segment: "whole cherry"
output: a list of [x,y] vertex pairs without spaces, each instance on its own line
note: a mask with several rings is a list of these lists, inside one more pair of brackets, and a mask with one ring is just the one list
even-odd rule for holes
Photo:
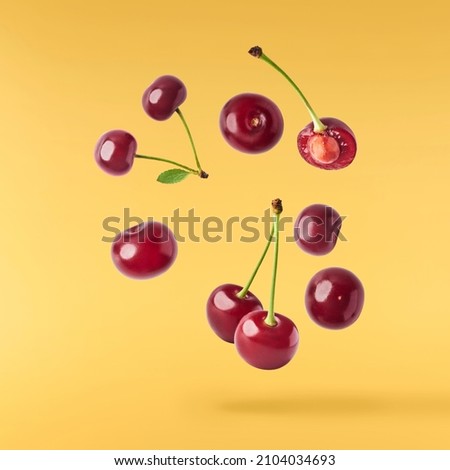
[[266,320],[270,312],[262,310],[258,310],[250,313],[243,317],[237,328],[235,336],[235,341],[237,349],[241,357],[251,365],[257,368],[268,370],[277,369],[287,364],[294,356],[298,348],[299,342],[299,333],[294,323],[289,318],[274,312],[274,325],[269,325]]
[[261,59],[272,67],[285,77],[298,93],[306,107],[313,121],[298,133],[297,142],[298,149],[301,155],[307,162],[316,167],[329,170],[347,167],[353,160],[356,154],[357,147],[355,136],[347,124],[338,119],[328,117],[319,119],[300,89],[285,71],[282,69],[265,54],[260,46],[250,48],[249,53],[253,56]]
[[150,160],[167,163],[179,168],[168,170],[159,175],[157,180],[163,183],[175,183],[181,181],[189,175],[192,174],[205,178],[209,176],[201,170],[195,169],[166,158],[136,154],[137,143],[135,138],[129,133],[123,130],[110,130],[102,135],[97,142],[94,151],[95,160],[100,168],[107,173],[112,175],[119,176],[126,174],[130,171],[136,158]]
[[132,227],[119,234],[113,242],[111,251],[112,259],[117,269],[126,276],[137,279],[145,279],[152,278],[161,274],[168,270],[175,261],[177,254],[177,242],[171,230],[165,225],[159,222],[153,221],[149,221]]
[[156,79],[144,92],[142,99],[142,104],[145,111],[151,118],[161,121],[169,119],[173,114],[185,100],[187,96],[186,88],[183,82],[177,77],[170,75],[165,75]]
[[[181,120],[190,141],[197,169],[190,168],[177,162],[159,158],[159,160],[168,162],[178,167],[162,173],[158,176],[158,181],[164,183],[176,183],[184,179],[190,174],[194,174],[204,179],[208,178],[208,174],[202,169],[192,135],[186,120],[180,108],[186,99],[187,95],[187,91],[183,82],[177,77],[170,75],[162,75],[151,83],[144,92],[142,99],[142,106],[147,115],[156,120],[161,121],[169,119],[175,112]],[[143,158],[158,160],[158,158],[141,156]]]
[[225,341],[233,343],[236,329],[240,321],[245,315],[254,310],[262,310],[262,305],[259,299],[249,291],[242,295],[243,287],[233,284],[224,284],[215,288],[208,298],[206,309],[209,325],[218,336]]
[[364,289],[362,283],[355,274],[343,268],[337,267],[331,267],[322,270],[315,274],[308,284],[306,289],[305,298],[306,309],[310,317],[320,326],[331,329],[340,329],[345,328],[353,324],[359,317],[363,307],[364,301]]
[[104,133],[99,139],[95,147],[94,154],[95,159],[99,167],[104,171],[112,175],[123,175],[129,172],[133,164],[137,148],[137,143],[135,138],[129,132],[122,130],[111,130]]
[[235,334],[235,345],[240,356],[248,363],[257,368],[269,370],[276,369],[285,366],[294,356],[299,346],[299,333],[294,323],[289,318],[274,312],[274,304],[279,244],[279,217],[282,210],[281,200],[275,199],[272,203],[275,216],[273,237],[275,241],[275,249],[269,309],[253,311],[244,316],[238,325]]
[[314,255],[324,255],[330,253],[335,247],[340,231],[342,223],[342,219],[336,210],[329,206],[321,204],[312,204],[301,211],[296,220],[294,226],[294,237],[297,244],[301,249],[307,253]]
[[279,141],[282,135],[284,127],[284,122],[281,112],[276,104],[268,98],[262,95],[251,93],[244,93],[235,96],[228,101],[221,110],[219,122],[221,131],[224,138],[230,146],[242,152],[254,154],[264,152],[275,146]]

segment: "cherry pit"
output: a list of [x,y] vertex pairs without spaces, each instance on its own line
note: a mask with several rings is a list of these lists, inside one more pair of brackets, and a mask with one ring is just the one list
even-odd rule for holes
[[[213,289],[206,302],[206,317],[211,330],[224,342],[233,344],[239,356],[247,363],[255,368],[267,370],[279,369],[290,363],[296,354],[300,343],[299,329],[291,318],[274,310],[280,246],[280,215],[283,210],[282,200],[272,199],[272,228],[264,248],[247,282],[243,285],[226,282]],[[137,159],[150,160],[172,166],[158,175],[157,181],[164,184],[179,183],[191,175],[204,179],[209,177],[201,165],[193,137],[181,108],[187,100],[187,87],[178,77],[166,74],[158,77],[144,90],[141,99],[142,110],[154,121],[166,121],[176,114],[180,119],[189,140],[195,164],[191,166],[167,158],[140,154],[136,138],[128,130],[112,129],[101,135],[94,148],[94,158],[99,168],[110,175],[121,176],[130,172]],[[284,133],[284,120],[281,110],[273,100],[259,93],[245,91],[230,98],[223,106],[219,115],[219,128],[223,138],[234,150],[249,154],[258,154],[269,151],[279,143]],[[314,167],[327,170],[338,170],[348,167],[355,158],[357,147],[354,133],[346,123],[334,117],[318,117],[301,90],[286,72],[263,52],[261,47],[255,46],[248,51],[250,55],[265,62],[283,76],[297,92],[306,108],[312,121],[297,133],[297,149],[303,159]],[[175,262],[178,254],[177,240],[168,225],[155,221],[149,221],[127,229],[116,236],[111,247],[112,262],[119,272],[129,278],[143,280],[157,277],[168,271]],[[357,276],[345,268],[333,266],[321,270],[314,274],[307,285],[304,297],[304,309],[312,321],[322,328],[337,330],[349,327],[359,319],[364,303],[364,287]],[[315,256],[328,255],[335,249],[340,236],[343,219],[335,208],[323,203],[315,203],[304,208],[298,213],[294,226],[294,238],[297,245],[304,253]],[[271,284],[267,308],[250,289],[271,247],[273,251]]]

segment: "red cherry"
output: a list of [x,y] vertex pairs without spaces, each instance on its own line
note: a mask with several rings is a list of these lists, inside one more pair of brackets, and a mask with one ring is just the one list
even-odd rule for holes
[[311,318],[318,324],[323,327],[331,329],[340,329],[348,327],[356,321],[360,315],[364,302],[364,289],[360,280],[351,272],[345,269],[337,267],[330,267],[322,270],[315,274],[308,284],[305,296],[305,301],[306,309]]
[[357,149],[356,139],[351,129],[343,122],[335,118],[327,117],[319,119],[327,128],[321,133],[314,132],[314,127],[313,122],[309,123],[299,134],[297,140],[298,148],[301,155],[307,162],[316,167],[329,170],[345,168],[346,166],[350,165],[355,157]]
[[156,79],[145,91],[142,98],[142,104],[145,111],[150,117],[156,120],[162,121],[170,118],[172,115],[186,99],[187,93],[186,88],[182,81],[176,77],[171,75],[165,75]]
[[294,323],[288,318],[275,312],[276,325],[270,326],[265,322],[268,312],[260,310],[251,312],[242,318],[236,330],[235,337],[235,342],[238,352],[243,359],[251,365],[257,368],[269,370],[273,369],[277,369],[287,364],[294,357],[299,345],[299,333]]
[[232,97],[224,106],[220,114],[220,128],[223,136],[230,146],[240,151],[253,154],[265,152],[275,146],[281,138],[284,127],[284,123],[282,115],[278,107],[274,102],[262,95],[250,93],[245,93]]
[[99,167],[104,171],[112,175],[122,175],[127,173],[132,167],[137,148],[137,143],[134,137],[124,130],[110,130],[102,135],[97,142],[94,152],[95,159]]
[[165,225],[158,222],[150,221],[130,228],[117,236],[113,243],[111,252],[113,261],[118,270],[128,277],[139,279],[148,279],[159,275],[167,271],[174,262],[177,255],[177,242],[171,230]]
[[244,288],[234,284],[225,284],[216,288],[210,295],[208,299],[206,309],[208,322],[215,333],[223,340],[232,343],[234,342],[235,331],[241,319],[250,312],[256,310],[262,310],[263,306],[257,297],[249,291],[242,299],[236,295]]
[[314,255],[324,255],[330,253],[335,247],[342,223],[342,219],[336,210],[329,206],[321,204],[313,204],[302,210],[298,216],[294,225],[294,237],[298,246],[307,253]]

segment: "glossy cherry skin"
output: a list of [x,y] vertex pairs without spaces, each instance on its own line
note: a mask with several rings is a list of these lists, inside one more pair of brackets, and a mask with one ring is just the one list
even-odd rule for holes
[[130,171],[133,164],[137,148],[137,143],[134,137],[124,130],[110,130],[102,135],[97,142],[94,152],[95,159],[99,167],[104,171],[112,175],[123,175]]
[[274,314],[278,325],[270,326],[264,322],[268,311],[258,310],[250,313],[243,317],[236,330],[235,337],[235,344],[238,352],[245,361],[254,367],[268,370],[277,369],[287,364],[294,357],[299,345],[299,333],[294,323],[288,318],[279,314]]
[[303,209],[298,216],[294,225],[294,237],[298,246],[307,253],[319,256],[330,253],[334,248],[339,235],[342,224],[342,219],[336,210],[329,206],[321,204],[313,204]]
[[357,146],[355,136],[352,130],[343,122],[335,118],[327,117],[320,118],[321,122],[327,126],[326,130],[322,133],[315,133],[313,130],[313,122],[309,123],[299,134],[297,140],[298,149],[302,157],[309,163],[314,166],[322,169],[333,170],[347,167],[353,160],[356,154]]
[[171,230],[164,224],[154,221],[149,221],[130,228],[119,234],[114,241],[112,245],[111,253],[114,264],[120,272],[129,277],[137,279],[145,279],[152,278],[161,274],[168,270],[175,261],[177,254],[177,242]]
[[320,326],[331,329],[340,329],[348,327],[356,321],[360,315],[364,302],[364,289],[360,280],[351,272],[345,269],[338,267],[330,267],[322,270],[315,274],[308,284],[306,289],[305,300],[306,309],[311,318]]
[[142,98],[142,104],[145,111],[150,117],[156,120],[161,121],[169,119],[181,104],[185,101],[187,94],[186,88],[182,81],[176,77],[171,75],[165,75],[156,79],[145,91]]
[[215,289],[209,296],[206,307],[207,318],[210,326],[219,337],[225,341],[232,343],[234,342],[234,337],[237,326],[242,318],[251,311],[258,310],[262,310],[263,306],[257,297],[249,291],[241,300],[237,295],[242,289],[242,287],[234,284],[223,284]]
[[284,121],[281,113],[278,107],[274,102],[262,95],[249,93],[245,93],[235,96],[228,101],[221,110],[219,123],[222,134],[224,138],[230,146],[242,152],[253,154],[265,152],[275,146],[279,141],[282,135],[284,127]]

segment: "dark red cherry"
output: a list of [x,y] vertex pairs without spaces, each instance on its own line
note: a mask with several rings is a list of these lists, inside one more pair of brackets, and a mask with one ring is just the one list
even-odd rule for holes
[[150,117],[156,120],[162,121],[170,118],[180,105],[185,101],[187,94],[186,88],[182,81],[176,77],[171,75],[165,75],[156,79],[145,91],[142,98],[142,104],[145,111]]
[[122,175],[127,173],[132,167],[137,148],[137,143],[134,137],[124,130],[110,130],[102,135],[97,142],[94,152],[95,159],[99,167],[106,172],[112,175]]
[[351,164],[355,157],[357,148],[355,136],[352,130],[343,122],[338,119],[329,117],[320,118],[321,123],[325,125],[326,129],[322,132],[318,133],[314,132],[313,127],[313,122],[309,123],[298,135],[297,141],[298,149],[302,157],[310,164],[318,168],[332,170],[344,168]]
[[251,311],[258,310],[262,310],[263,306],[257,297],[249,291],[243,298],[238,297],[238,293],[244,288],[234,284],[225,284],[216,288],[209,296],[206,307],[207,317],[209,324],[215,333],[223,340],[232,343],[234,342],[234,337],[237,326],[242,318]]
[[360,280],[351,272],[345,269],[338,267],[330,267],[322,270],[315,274],[308,284],[306,289],[305,300],[306,309],[311,318],[318,324],[323,327],[331,329],[340,329],[348,327],[356,321],[360,315],[364,302],[364,289]]
[[307,253],[314,255],[324,255],[329,253],[334,249],[342,224],[342,219],[336,210],[329,206],[321,204],[313,204],[303,209],[298,216],[294,225],[294,235],[296,242],[301,249]]
[[277,369],[287,364],[294,357],[299,345],[299,333],[294,323],[288,318],[275,312],[275,317],[277,324],[274,326],[269,326],[265,321],[268,311],[258,310],[250,313],[243,317],[236,330],[235,337],[235,342],[238,352],[243,359],[251,365],[257,368],[269,370],[273,369]]
[[149,221],[130,228],[117,236],[113,243],[111,252],[113,261],[118,270],[128,277],[139,279],[148,279],[159,275],[167,271],[174,262],[177,255],[177,242],[171,230],[164,224],[154,221]]
[[262,95],[250,93],[243,93],[232,98],[225,104],[220,113],[220,128],[223,136],[228,143],[234,148],[240,151],[253,154],[265,152],[275,146],[281,138],[284,127],[284,123],[282,115],[278,107],[274,102]]

